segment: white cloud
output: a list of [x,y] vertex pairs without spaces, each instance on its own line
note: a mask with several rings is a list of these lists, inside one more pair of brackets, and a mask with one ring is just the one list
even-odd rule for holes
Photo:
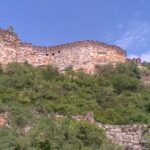
[[146,61],[150,62],[150,52],[146,52],[148,53],[144,53],[141,55],[141,59],[144,61]]
[[121,47],[125,49],[130,49],[134,46],[138,45],[142,45],[146,46],[147,44],[147,40],[149,40],[148,34],[149,36],[150,34],[150,25],[146,24],[139,24],[138,26],[138,22],[136,23],[133,24],[133,22],[128,29],[122,33],[118,40],[115,41],[115,44],[120,46]]
[[[119,35],[116,41],[115,40],[115,44],[119,46],[128,51],[129,55],[130,53],[129,57],[131,58],[135,57],[134,58],[140,57],[143,61],[149,61],[150,63],[150,24],[142,22],[136,21],[130,21],[125,28]],[[119,24],[118,30],[120,30],[120,26],[123,27]]]
[[142,61],[145,61],[150,62],[150,51],[143,53],[140,55],[135,55],[133,54],[129,55],[129,58],[141,58]]

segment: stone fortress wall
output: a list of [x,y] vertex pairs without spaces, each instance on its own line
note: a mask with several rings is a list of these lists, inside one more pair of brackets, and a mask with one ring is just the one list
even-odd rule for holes
[[[87,121],[88,123],[96,125],[99,128],[103,129],[106,133],[107,138],[111,140],[113,144],[114,143],[122,146],[126,149],[124,150],[150,150],[144,146],[146,142],[145,138],[144,140],[144,135],[150,135],[150,126],[148,125],[140,124],[122,125],[108,125],[99,123],[94,120],[93,113],[91,112],[89,112],[85,115],[87,116],[80,115],[71,117],[77,121]],[[59,118],[64,116],[57,115],[56,118]]]
[[82,41],[71,43],[56,46],[48,47],[35,46],[30,43],[25,43],[21,42],[21,41],[16,34],[11,32],[7,30],[0,29],[0,64],[5,65],[12,62],[17,62],[21,63],[28,62],[28,63],[33,65],[34,66],[44,66],[50,64],[54,65],[55,66],[60,70],[58,71],[63,71],[67,68],[73,68],[73,70],[82,70],[88,73],[93,73],[96,65],[101,65],[111,63],[115,65],[117,63],[122,63],[126,62],[126,52],[120,48],[116,46],[111,45],[107,45],[107,44],[95,41]]

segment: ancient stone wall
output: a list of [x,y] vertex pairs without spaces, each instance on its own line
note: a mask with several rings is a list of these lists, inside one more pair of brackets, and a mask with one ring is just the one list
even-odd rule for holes
[[118,144],[124,146],[126,150],[144,150],[145,148],[143,147],[144,141],[143,133],[147,126],[145,125],[136,124],[134,125],[103,125],[100,123],[96,123],[97,127],[104,129],[106,131],[106,135],[113,143]]
[[63,71],[67,68],[72,68],[75,70],[82,70],[88,73],[93,73],[96,65],[101,65],[110,63],[114,64],[119,63],[124,63],[126,60],[126,52],[120,48],[116,46],[104,44],[104,43],[93,41],[82,41],[71,43],[61,45],[57,46],[48,47],[34,46],[30,43],[22,43],[20,39],[18,38],[16,34],[12,33],[9,31],[0,29],[0,64],[5,65],[12,62],[17,62],[21,63],[28,62],[28,63],[33,65],[34,66],[44,66],[49,64],[53,64],[55,66],[60,70],[58,71]]
[[141,78],[142,85],[146,88],[149,88],[150,86],[150,75],[142,75]]
[[[109,139],[114,143],[122,146],[126,149],[124,150],[149,150],[144,147],[145,142],[144,137],[144,133],[146,130],[144,129],[148,128],[148,125],[141,124],[127,125],[107,125],[96,122],[95,121],[93,117],[93,113],[92,112],[88,112],[86,116],[80,115],[71,117],[77,121],[86,121],[91,124],[95,124],[97,127],[102,129],[106,131],[106,135],[108,139]],[[148,129],[148,134],[150,134],[150,132]]]

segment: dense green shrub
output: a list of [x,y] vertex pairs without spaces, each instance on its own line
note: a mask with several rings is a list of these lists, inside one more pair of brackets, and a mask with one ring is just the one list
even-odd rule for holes
[[[48,66],[44,68],[35,68],[26,63],[22,64],[13,63],[8,65],[5,69],[0,72],[0,101],[1,105],[0,110],[4,111],[6,110],[12,112],[12,108],[20,111],[20,115],[22,112],[17,108],[13,108],[12,105],[23,105],[25,109],[30,107],[37,113],[42,114],[46,114],[54,112],[66,115],[70,115],[85,114],[89,111],[93,111],[95,119],[103,123],[119,124],[140,123],[150,123],[150,113],[149,109],[150,101],[150,89],[145,89],[140,86],[140,71],[136,65],[132,63],[130,64],[118,64],[115,69],[111,65],[101,66],[97,66],[97,74],[93,75],[89,75],[82,72],[76,72],[69,70],[64,74],[60,74],[57,69],[51,66]],[[26,125],[26,119],[22,119],[18,112],[13,116],[19,116],[15,119],[17,124],[21,126],[21,122]]]
[[[75,72],[70,69],[64,74],[60,74],[57,69],[51,66],[48,66],[44,68],[35,68],[26,63],[22,64],[13,63],[8,65],[4,70],[0,68],[0,113],[8,112],[9,122],[9,128],[0,129],[0,149],[5,150],[29,150],[27,149],[36,150],[54,150],[58,149],[65,150],[75,149],[94,150],[98,149],[107,150],[121,149],[122,148],[117,148],[107,140],[103,131],[98,129],[94,126],[88,124],[84,122],[79,123],[68,119],[56,120],[52,115],[56,113],[68,116],[81,114],[85,115],[88,111],[93,111],[95,120],[102,123],[113,124],[117,124],[150,123],[150,89],[143,88],[140,85],[140,76],[141,70],[139,70],[135,64],[118,64],[115,69],[111,65],[101,66],[103,68],[97,67],[97,74],[93,75],[89,75],[82,72]],[[25,132],[26,128],[30,129],[27,133]]]
[[42,116],[39,115],[38,117],[34,117],[34,123],[27,126],[31,129],[26,133],[24,133],[24,128],[18,129],[20,130],[14,128],[8,129],[0,129],[0,149],[5,150],[27,150],[31,149],[40,150],[55,150],[59,149],[64,150],[71,150],[69,149],[77,150],[81,150],[85,149],[90,150],[97,150],[101,149],[103,150],[106,146],[106,142],[114,147],[116,146],[114,145],[108,141],[105,135],[104,131],[103,131],[92,125],[90,125],[84,122],[77,122],[67,119],[55,120],[54,118]]

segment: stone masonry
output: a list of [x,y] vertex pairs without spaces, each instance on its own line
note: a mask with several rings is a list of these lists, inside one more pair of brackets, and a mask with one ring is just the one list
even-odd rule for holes
[[120,48],[116,46],[111,45],[107,45],[107,44],[95,41],[82,41],[56,46],[48,47],[34,46],[30,43],[24,43],[19,39],[17,35],[7,30],[0,29],[0,63],[4,66],[12,62],[17,62],[21,63],[28,62],[28,63],[33,65],[34,66],[44,66],[50,64],[51,64],[58,68],[59,71],[63,71],[67,69],[67,68],[71,68],[74,70],[82,70],[88,73],[93,73],[96,65],[102,65],[110,63],[114,65],[118,63],[122,63],[126,62],[126,52]]
[[103,125],[100,123],[96,123],[96,125],[100,128],[104,129],[106,131],[106,135],[113,143],[118,144],[124,146],[126,150],[146,150],[143,146],[143,133],[144,129],[148,126],[144,125],[137,124],[133,125]]
[[[86,121],[91,124],[95,124],[98,128],[101,128],[106,131],[106,135],[108,139],[109,139],[114,143],[122,146],[126,149],[124,150],[148,150],[143,145],[145,141],[143,136],[146,128],[148,128],[148,125],[139,124],[129,125],[107,125],[96,122],[95,121],[93,117],[93,113],[92,112],[88,112],[86,116],[80,115],[71,117],[77,121]],[[150,131],[148,131],[149,133],[150,135]]]

